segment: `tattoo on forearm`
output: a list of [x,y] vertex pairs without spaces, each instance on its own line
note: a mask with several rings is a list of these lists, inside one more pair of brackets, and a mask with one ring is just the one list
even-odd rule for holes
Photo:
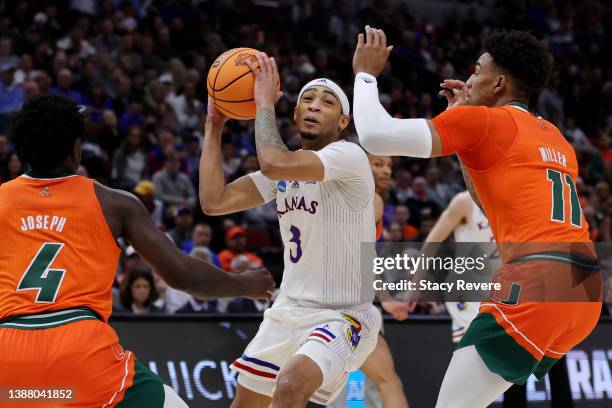
[[257,151],[269,147],[275,147],[285,151],[288,150],[281,137],[278,130],[274,110],[272,109],[258,109],[255,121],[255,138]]

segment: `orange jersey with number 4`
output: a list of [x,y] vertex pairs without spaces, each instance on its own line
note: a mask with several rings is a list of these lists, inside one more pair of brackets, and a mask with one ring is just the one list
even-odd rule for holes
[[469,106],[457,107],[446,111],[432,120],[441,138],[444,154],[457,153],[467,168],[497,243],[554,242],[589,242],[588,225],[582,213],[575,185],[578,174],[578,165],[574,150],[555,126],[542,118],[530,114],[523,105],[514,104],[499,107]]
[[112,309],[111,291],[120,251],[108,226],[94,190],[93,180],[78,176],[49,179],[35,179],[25,175],[0,186],[0,228],[3,244],[0,253],[0,320],[11,316],[38,313],[76,307],[89,307],[107,321]]

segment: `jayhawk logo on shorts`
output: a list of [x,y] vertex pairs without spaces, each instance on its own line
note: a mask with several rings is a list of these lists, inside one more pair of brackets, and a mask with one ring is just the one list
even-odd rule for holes
[[347,314],[343,313],[343,318],[349,323],[349,327],[347,329],[347,339],[352,346],[354,350],[359,343],[361,338],[360,334],[361,332],[361,324],[353,317]]

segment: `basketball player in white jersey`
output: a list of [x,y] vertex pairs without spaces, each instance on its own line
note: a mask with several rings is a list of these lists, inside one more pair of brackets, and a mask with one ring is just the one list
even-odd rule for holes
[[375,347],[381,322],[380,314],[373,305],[374,293],[372,275],[361,276],[360,267],[360,243],[375,241],[374,211],[374,182],[366,154],[359,146],[341,139],[341,132],[348,126],[350,109],[347,96],[336,83],[324,78],[314,80],[302,87],[294,113],[296,125],[302,136],[302,150],[289,152],[278,133],[274,105],[279,96],[276,89],[278,75],[275,61],[264,55],[258,55],[259,70],[249,64],[255,76],[255,100],[257,107],[255,126],[256,149],[261,170],[226,185],[221,160],[221,135],[226,118],[209,103],[200,171],[200,197],[203,210],[208,214],[219,215],[241,211],[275,200],[284,247],[284,272],[279,296],[272,307],[266,311],[258,333],[231,368],[239,372],[237,392],[232,407],[259,408],[302,408],[310,401],[323,405],[332,401],[342,389],[349,372],[358,369]]
[[[453,233],[455,242],[464,243],[483,243],[494,242],[493,235],[489,227],[489,222],[481,210],[471,197],[468,190],[455,195],[426,238],[425,243],[442,243]],[[452,340],[454,344],[460,341],[468,327],[479,311],[479,302],[452,302],[446,301],[446,308],[452,319]],[[496,250],[487,256],[490,270],[496,270],[500,265],[500,260]]]

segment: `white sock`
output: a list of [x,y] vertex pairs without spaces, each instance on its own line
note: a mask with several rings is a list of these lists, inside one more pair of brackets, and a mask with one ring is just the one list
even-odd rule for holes
[[163,408],[188,408],[188,406],[178,395],[174,390],[174,389],[169,386],[165,384],[163,386],[165,395]]
[[475,346],[469,346],[455,351],[445,375],[438,397],[436,408],[486,408],[513,384],[506,381],[499,375],[490,371],[486,366],[476,350]]

